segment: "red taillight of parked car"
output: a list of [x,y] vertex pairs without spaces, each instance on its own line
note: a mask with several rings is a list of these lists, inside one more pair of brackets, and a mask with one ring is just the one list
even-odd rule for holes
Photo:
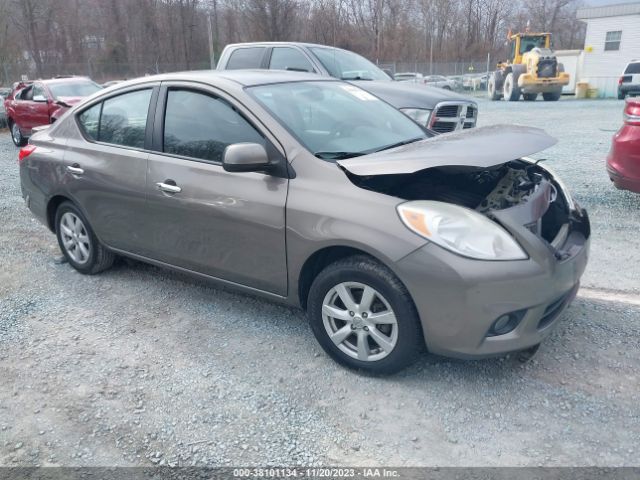
[[19,163],[20,163],[32,153],[36,150],[36,146],[34,145],[26,145],[19,150],[18,159]]
[[618,85],[621,85],[623,82],[623,78],[625,78],[621,76],[618,81]]
[[628,99],[626,102],[624,111],[623,116],[625,124],[629,125],[640,126],[640,100]]

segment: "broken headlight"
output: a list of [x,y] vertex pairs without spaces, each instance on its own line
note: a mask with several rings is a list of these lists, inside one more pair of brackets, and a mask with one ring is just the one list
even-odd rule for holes
[[516,240],[503,228],[485,216],[473,210],[447,203],[432,201],[412,201],[401,204],[397,208],[400,218],[409,229],[426,239],[450,251],[469,258],[484,260],[523,260],[529,258]]
[[429,122],[430,117],[432,110],[427,109],[407,108],[403,108],[399,110],[416,122],[422,126],[427,127]]

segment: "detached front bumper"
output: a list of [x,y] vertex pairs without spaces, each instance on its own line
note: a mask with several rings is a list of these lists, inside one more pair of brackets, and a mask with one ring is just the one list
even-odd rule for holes
[[[526,261],[480,261],[459,256],[430,243],[399,261],[399,274],[412,296],[421,319],[426,345],[432,353],[461,358],[481,358],[525,349],[538,344],[551,332],[561,314],[574,298],[579,287],[580,278],[586,268],[589,252],[589,221],[585,211],[580,210],[573,213],[569,232],[563,245],[556,249],[532,233],[519,227],[518,239],[531,257]],[[506,334],[491,336],[490,331],[496,320],[502,316],[518,311],[521,318],[515,329]]]

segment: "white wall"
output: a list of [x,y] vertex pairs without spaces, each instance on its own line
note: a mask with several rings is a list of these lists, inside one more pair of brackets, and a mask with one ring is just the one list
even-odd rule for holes
[[[640,15],[625,15],[612,17],[586,19],[587,27],[585,45],[585,50],[591,47],[592,52],[584,51],[584,61],[581,76],[581,80],[589,81],[592,87],[599,88],[601,96],[613,97],[617,95],[617,82],[626,64],[632,59],[640,59]],[[622,30],[622,38],[619,51],[604,51],[606,32]]]

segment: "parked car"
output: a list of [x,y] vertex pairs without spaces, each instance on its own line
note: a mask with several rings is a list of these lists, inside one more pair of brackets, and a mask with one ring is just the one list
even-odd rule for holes
[[640,60],[633,60],[628,63],[618,82],[618,99],[623,99],[628,95],[640,95]]
[[290,42],[267,42],[234,44],[226,46],[217,65],[217,70],[252,69],[267,69],[311,72],[327,77],[332,77],[348,81],[384,100],[400,110],[418,123],[439,133],[443,133],[475,127],[477,119],[478,109],[476,102],[455,93],[405,82],[395,82],[384,72],[364,57],[343,49],[313,44]]
[[403,72],[401,73],[397,73],[393,76],[394,80],[402,82],[422,83],[424,78],[421,73],[413,72]]
[[458,357],[483,357],[536,347],[547,336],[575,295],[588,258],[589,220],[560,180],[544,166],[523,157],[553,145],[556,141],[537,128],[498,125],[439,136],[410,120],[390,105],[353,84],[302,73],[264,71],[174,73],[137,79],[111,88],[78,105],[58,122],[34,135],[18,156],[23,197],[31,211],[54,232],[68,263],[80,273],[93,274],[108,268],[119,254],[198,276],[306,309],[313,333],[326,352],[343,365],[378,372],[393,372],[411,363],[426,345],[431,352]]
[[58,119],[73,105],[77,103],[83,98],[100,90],[101,86],[84,77],[63,77],[59,78],[29,82],[19,82],[4,102],[8,125],[11,130],[12,140],[16,146],[25,145],[34,127],[50,124]]
[[607,159],[607,170],[611,180],[617,188],[640,193],[640,98],[628,98],[625,103],[624,116],[624,124],[614,136],[612,142],[612,146]]
[[1,100],[2,100],[6,99],[9,95],[11,93],[12,89],[7,87],[4,87],[0,88],[0,94]]
[[9,88],[0,88],[0,128],[4,128],[7,126],[6,119],[6,111],[4,105],[4,99],[11,93],[11,89]]
[[430,75],[423,78],[423,83],[430,86],[441,88],[447,90],[453,90],[455,87],[455,81],[452,80],[440,75]]

